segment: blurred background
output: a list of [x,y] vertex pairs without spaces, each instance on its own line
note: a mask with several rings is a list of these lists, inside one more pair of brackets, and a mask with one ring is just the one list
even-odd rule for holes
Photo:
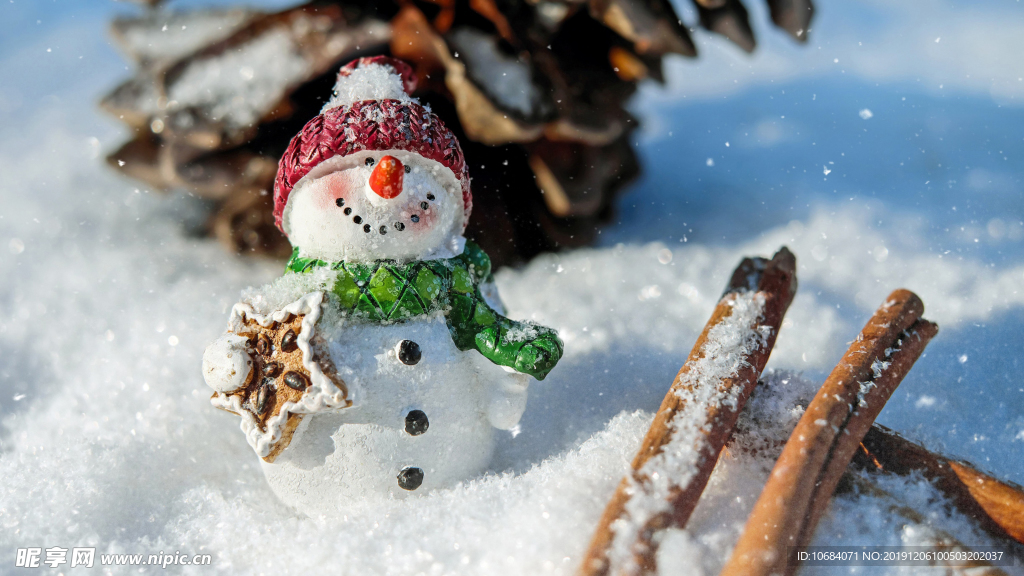
[[[615,198],[641,171],[631,143],[638,122],[625,108],[640,81],[664,82],[663,59],[668,55],[696,58],[697,50],[680,14],[665,0],[538,1],[450,0],[368,2],[360,0],[318,1],[274,11],[255,6],[208,7],[168,12],[158,0],[139,2],[149,8],[136,15],[116,18],[109,27],[116,46],[135,67],[135,75],[104,96],[100,107],[133,129],[135,137],[106,157],[110,165],[158,190],[183,189],[207,199],[214,207],[205,232],[218,238],[229,250],[243,254],[290,255],[289,243],[273,226],[271,194],[276,165],[289,140],[325,103],[339,66],[361,55],[389,54],[413,63],[420,79],[417,96],[433,108],[462,140],[478,194],[478,213],[468,232],[501,264],[520,263],[543,251],[591,244],[599,228],[611,222]],[[750,53],[757,46],[745,7],[736,0],[693,0],[688,18]],[[798,42],[805,42],[814,9],[808,0],[771,0],[771,20]]]

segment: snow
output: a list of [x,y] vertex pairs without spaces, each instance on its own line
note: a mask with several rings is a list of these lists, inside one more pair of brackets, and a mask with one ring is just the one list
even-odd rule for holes
[[122,35],[126,55],[144,62],[158,60],[171,60],[184,56],[210,43],[224,39],[248,21],[252,14],[244,10],[225,10],[223,11],[208,11],[201,14],[192,13],[156,12],[149,17],[145,17],[125,23]]
[[324,106],[321,113],[335,107],[346,106],[359,101],[391,99],[406,102],[415,101],[404,90],[402,78],[391,66],[374,64],[363,66],[351,71],[347,76],[338,79],[334,88],[333,95]]
[[522,324],[521,326],[513,327],[504,332],[503,337],[504,341],[509,342],[521,342],[536,338],[539,334],[535,326],[527,322]]
[[328,268],[317,268],[303,274],[293,274],[281,275],[265,285],[250,286],[242,290],[240,300],[251,306],[256,313],[266,316],[280,309],[310,293],[318,291],[330,291],[334,284],[337,274]]
[[458,53],[457,57],[466,60],[469,77],[482,87],[488,96],[492,97],[502,106],[526,116],[533,116],[540,105],[541,96],[533,82],[531,66],[523,59],[507,55],[501,51],[495,39],[470,28],[457,28],[450,36],[451,45]]
[[290,85],[308,76],[310,64],[301,54],[290,33],[282,28],[265,33],[242,46],[218,55],[192,61],[168,87],[169,110],[190,107],[204,108],[210,119],[235,127],[246,127],[253,124],[283,97]]
[[[0,547],[9,560],[18,546],[98,546],[97,552],[204,552],[214,557],[203,573],[572,574],[606,502],[624,473],[655,410],[742,255],[769,255],[784,243],[798,256],[800,286],[769,364],[776,369],[746,405],[734,445],[716,470],[686,530],[666,533],[659,563],[663,574],[715,574],[724,562],[787,434],[814,391],[872,312],[892,289],[903,285],[917,292],[942,330],[881,413],[880,422],[1019,484],[1024,482],[1024,396],[1019,377],[1024,298],[1021,108],[1021,22],[1011,5],[926,1],[911,5],[822,3],[809,46],[799,48],[766,27],[763,6],[747,2],[762,45],[749,60],[713,37],[698,35],[702,56],[697,62],[669,62],[669,88],[645,87],[636,105],[645,129],[637,143],[646,171],[595,248],[542,257],[520,270],[500,270],[495,277],[511,316],[558,328],[566,343],[566,357],[543,383],[534,383],[518,434],[501,433],[489,474],[455,487],[402,501],[366,502],[337,519],[298,517],[275,499],[234,417],[211,408],[201,372],[203,348],[221,334],[240,291],[278,277],[280,263],[238,259],[196,235],[206,215],[202,203],[185,195],[158,196],[102,167],[99,156],[126,136],[92,108],[100,95],[125,76],[124,63],[107,45],[102,30],[116,4],[81,3],[56,13],[24,2],[0,5],[0,249]],[[917,544],[945,531],[970,546],[990,543],[961,516],[948,510],[923,478],[874,479],[876,491],[840,495],[820,523],[814,545]],[[906,518],[895,510],[924,511],[924,517]],[[856,113],[867,106],[875,116],[866,122]]]

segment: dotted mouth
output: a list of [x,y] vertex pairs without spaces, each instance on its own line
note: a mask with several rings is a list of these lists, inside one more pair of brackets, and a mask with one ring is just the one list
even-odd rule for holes
[[[362,225],[364,233],[370,233],[375,227],[369,223],[365,223],[362,217],[359,214],[352,216],[352,221],[357,225]],[[353,211],[352,207],[345,207],[346,202],[344,198],[337,198],[335,201],[336,206],[343,209],[344,215],[348,216],[352,215]],[[394,229],[400,232],[405,230],[407,224],[399,221],[393,223]],[[378,225],[377,230],[378,234],[385,235],[388,233],[388,225]],[[413,223],[419,223],[421,218],[420,214],[412,214],[409,219]],[[425,211],[431,209],[427,201],[421,201],[418,206]],[[433,201],[437,198],[432,193],[428,193],[426,197],[428,201]],[[367,158],[367,165],[372,165],[372,159]]]

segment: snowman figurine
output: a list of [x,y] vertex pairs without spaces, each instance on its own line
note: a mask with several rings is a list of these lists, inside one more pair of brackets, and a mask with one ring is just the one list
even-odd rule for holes
[[417,80],[408,64],[385,56],[355,60],[341,68],[332,99],[292,140],[280,162],[274,190],[276,222],[295,248],[283,277],[264,288],[248,290],[232,310],[228,332],[207,348],[203,362],[204,378],[213,391],[212,404],[241,416],[241,428],[259,457],[269,484],[283,502],[312,516],[340,513],[355,500],[376,496],[401,497],[451,485],[480,473],[487,465],[495,443],[494,429],[513,430],[525,409],[529,378],[543,379],[561,357],[563,345],[553,330],[504,317],[486,253],[462,236],[471,210],[470,180],[460,144],[434,113],[410,96]]

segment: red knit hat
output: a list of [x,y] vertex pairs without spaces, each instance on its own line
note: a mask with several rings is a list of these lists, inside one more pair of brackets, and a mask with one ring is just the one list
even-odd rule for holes
[[450,169],[461,185],[464,205],[463,230],[468,220],[472,206],[469,174],[461,148],[456,138],[437,116],[410,97],[418,81],[410,66],[401,60],[383,56],[356,59],[341,68],[333,97],[319,114],[308,122],[292,140],[280,161],[274,187],[274,213],[276,226],[283,231],[283,212],[295,184],[325,160],[367,150],[374,151],[399,150],[408,151],[438,162]]

